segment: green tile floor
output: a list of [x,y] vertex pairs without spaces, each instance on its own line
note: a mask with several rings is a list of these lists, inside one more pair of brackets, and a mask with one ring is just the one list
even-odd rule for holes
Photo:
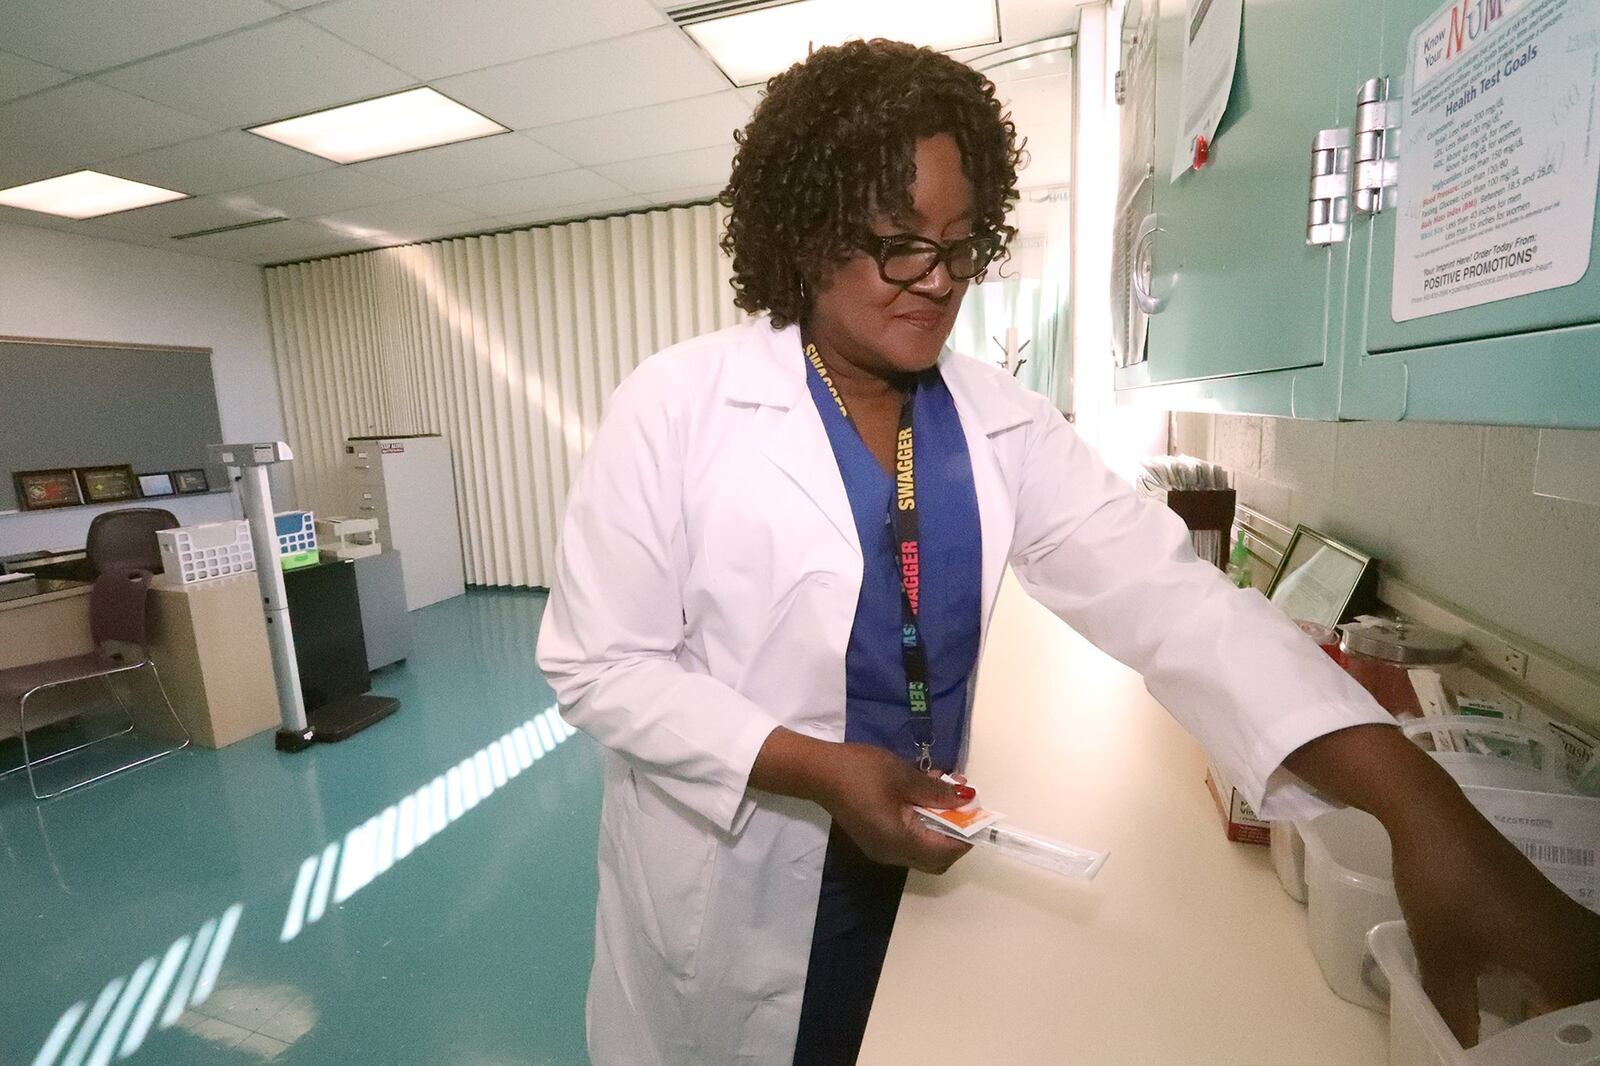
[[584,1064],[582,1000],[591,958],[601,751],[588,737],[562,730],[533,653],[544,597],[541,593],[477,590],[412,614],[416,644],[408,662],[375,674],[374,691],[401,699],[400,712],[348,741],[289,756],[276,753],[269,732],[219,751],[193,748],[54,800],[36,804],[21,773],[0,780],[0,1062],[57,1066],[232,1064]]

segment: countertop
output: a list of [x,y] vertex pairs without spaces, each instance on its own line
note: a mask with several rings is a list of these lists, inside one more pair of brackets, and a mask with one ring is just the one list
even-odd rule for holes
[[982,1063],[1106,1066],[1171,1064],[1367,1066],[1387,1061],[1387,1019],[1336,997],[1324,982],[1307,945],[1305,909],[1282,892],[1265,847],[1229,842],[1203,782],[1206,761],[1200,748],[1147,693],[1139,677],[1098,651],[1027,597],[1009,577],[997,605],[976,695],[968,774],[984,805],[1003,812],[1018,826],[1068,843],[1111,852],[1098,878],[1089,884],[1063,879],[976,849],[942,877],[911,874],[859,1061],[870,1066],[933,1059]]

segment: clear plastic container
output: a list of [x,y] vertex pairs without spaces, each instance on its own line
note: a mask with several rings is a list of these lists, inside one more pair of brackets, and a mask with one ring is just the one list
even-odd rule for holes
[[1369,949],[1390,990],[1390,1066],[1597,1066],[1600,1062],[1600,1000],[1584,1004],[1525,1021],[1512,1012],[1513,997],[1498,997],[1480,985],[1480,996],[1484,1009],[1480,1016],[1481,1043],[1470,1049],[1462,1048],[1429,1000],[1420,983],[1415,955],[1402,920],[1377,925],[1368,936]]
[[1290,821],[1275,821],[1270,824],[1270,851],[1275,871],[1284,890],[1293,899],[1304,904],[1307,900],[1307,886],[1305,878],[1305,849],[1303,840],[1294,822]]
[[1390,843],[1382,824],[1363,811],[1346,807],[1297,824],[1304,842],[1308,913],[1308,931],[1311,950],[1330,988],[1342,998],[1380,1012],[1388,1009],[1388,996],[1367,945],[1367,933],[1376,925],[1402,917],[1393,881]]
[[1344,625],[1340,646],[1345,668],[1377,701],[1399,720],[1423,717],[1423,712],[1407,671],[1414,668],[1452,663],[1460,659],[1464,645],[1460,638],[1423,626],[1407,622],[1373,618]]

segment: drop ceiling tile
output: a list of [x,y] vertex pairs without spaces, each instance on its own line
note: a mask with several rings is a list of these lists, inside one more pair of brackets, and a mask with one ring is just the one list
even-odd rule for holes
[[522,134],[502,134],[351,165],[350,169],[379,178],[411,193],[433,193],[572,169],[573,162]]
[[444,79],[436,84],[438,90],[501,123],[519,129],[564,122],[640,106],[711,93],[729,87],[725,78],[676,27],[664,27]]
[[508,214],[498,219],[498,229],[512,229],[563,221],[576,221],[613,213],[648,208],[651,204],[646,198],[637,196],[624,196],[613,198]]
[[716,183],[683,187],[650,193],[647,198],[655,205],[667,205],[700,202],[717,199],[726,183],[726,181]]
[[59,217],[0,204],[0,224],[14,224],[46,229],[64,229],[68,220]]
[[404,198],[406,193],[392,185],[343,167],[335,167],[324,171],[260,185],[226,194],[221,199],[241,209],[284,214],[294,218],[307,218]]
[[70,79],[72,74],[5,52],[0,52],[0,101],[9,100],[41,90]]
[[154,0],[7,0],[0,4],[0,39],[7,50],[65,70],[86,74],[195,42],[282,15],[281,10],[262,0]]
[[99,80],[164,104],[234,126],[258,124],[384,94],[413,85],[415,79],[296,17],[284,19],[104,74]]
[[291,220],[213,236],[195,238],[181,242],[182,247],[196,254],[248,259],[253,256],[303,248],[321,241],[336,240],[337,236],[319,226],[305,222]]
[[666,17],[646,0],[544,0],[538,4],[522,0],[478,0],[450,5],[448,17],[442,17],[438,0],[336,0],[307,13],[306,18],[377,57],[425,81],[521,59],[662,25]]
[[382,238],[387,243],[411,241],[461,232],[466,223],[482,216],[477,210],[430,197],[416,197],[317,217],[309,220],[329,230],[355,238]]
[[494,184],[442,194],[443,199],[471,208],[482,214],[499,216],[514,215],[629,195],[627,190],[589,170],[570,170],[564,172]]
[[88,80],[79,80],[0,105],[0,187],[55,175],[106,160],[194,138],[215,131],[218,125]]
[[[541,128],[531,134],[544,144],[585,166],[723,145],[732,150],[734,131],[749,120],[750,104],[736,92],[730,91],[612,114],[577,122]],[[677,184],[693,183],[693,178]]]
[[115,175],[199,195],[227,191],[332,168],[336,165],[315,155],[304,153],[239,130],[228,130],[201,138],[108,162],[104,168]]
[[242,208],[211,197],[204,197],[171,202],[98,217],[95,221],[117,230],[167,237],[218,227],[233,225],[268,216],[271,212]]
[[714,186],[719,190],[730,175],[733,144],[729,143],[712,147],[624,161],[595,167],[597,173],[636,193],[647,194],[693,186]]

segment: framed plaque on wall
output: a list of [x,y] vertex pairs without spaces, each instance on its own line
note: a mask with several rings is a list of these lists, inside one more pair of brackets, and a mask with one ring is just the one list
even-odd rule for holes
[[77,472],[83,493],[83,503],[102,503],[138,499],[138,485],[131,466],[123,464],[78,468]]
[[21,510],[40,510],[80,505],[83,501],[80,488],[74,471],[70,469],[15,471],[13,478],[17,501]]
[[204,469],[172,471],[173,484],[176,492],[180,494],[191,494],[209,492],[209,487],[207,475]]

